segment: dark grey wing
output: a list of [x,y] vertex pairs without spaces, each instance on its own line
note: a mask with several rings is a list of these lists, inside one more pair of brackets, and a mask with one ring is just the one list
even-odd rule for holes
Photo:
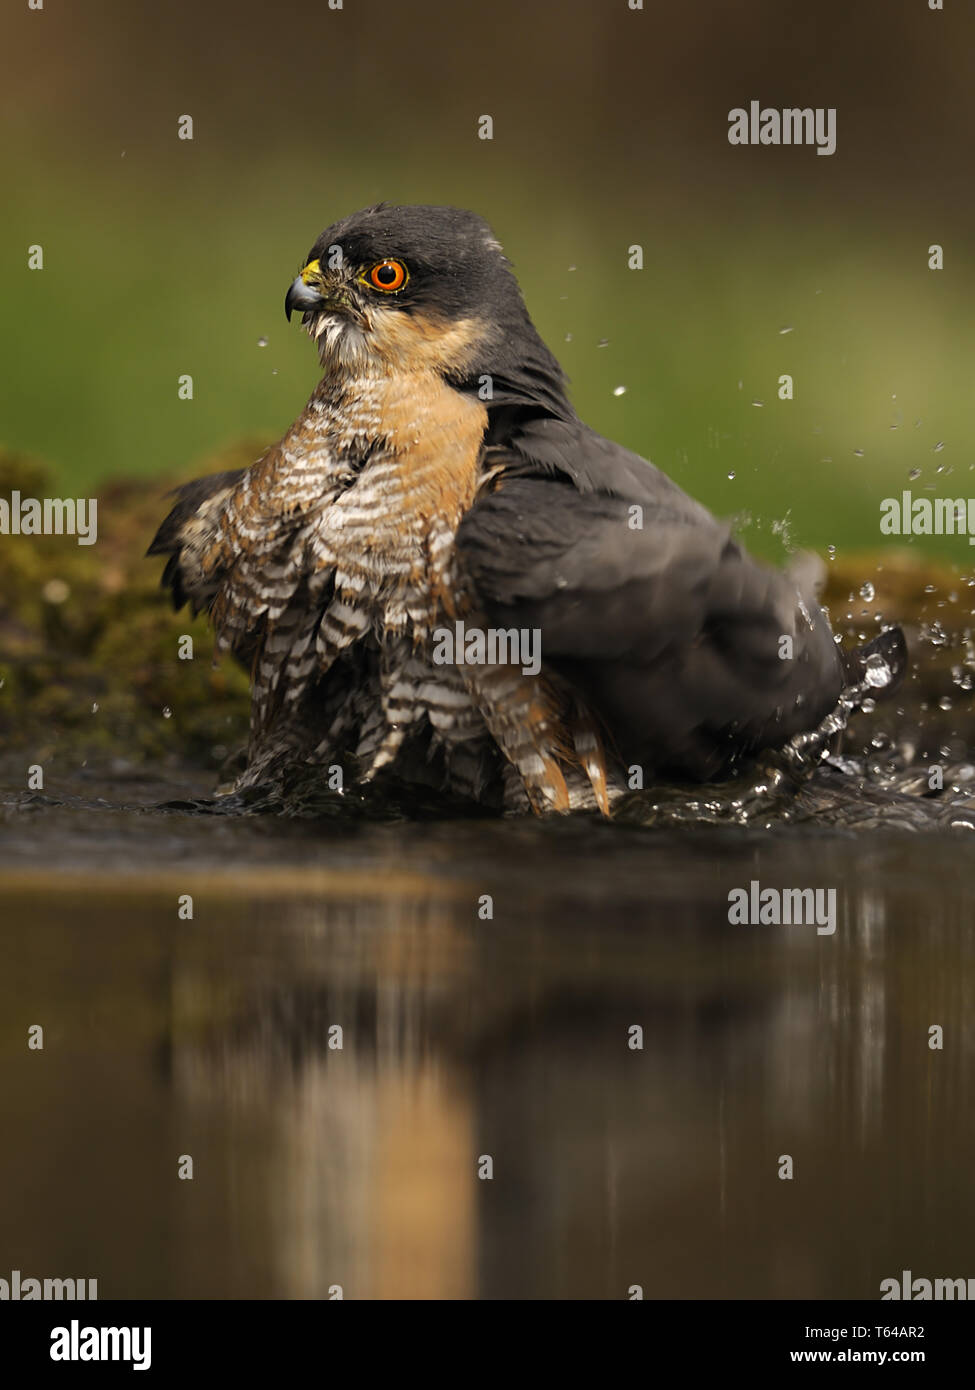
[[484,496],[465,517],[457,537],[458,556],[492,625],[539,629],[543,664],[568,680],[601,717],[623,761],[704,778],[719,774],[741,753],[780,744],[799,731],[812,727],[832,709],[844,685],[843,666],[825,616],[811,591],[801,593],[794,578],[757,564],[710,514],[645,461],[593,435],[599,446],[580,461],[566,443],[562,465],[537,467],[537,460],[517,460],[497,491]]

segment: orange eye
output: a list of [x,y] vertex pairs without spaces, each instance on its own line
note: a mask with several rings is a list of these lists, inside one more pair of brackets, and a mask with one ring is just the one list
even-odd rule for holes
[[400,261],[392,259],[387,259],[373,266],[367,276],[367,281],[373,288],[386,292],[394,292],[400,289],[406,283],[408,275],[405,265]]

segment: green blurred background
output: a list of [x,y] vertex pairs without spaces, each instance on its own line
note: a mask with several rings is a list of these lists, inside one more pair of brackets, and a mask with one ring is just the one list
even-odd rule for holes
[[[975,48],[975,7],[947,0],[947,13],[930,12],[925,0],[693,3],[563,0],[558,3],[349,0],[336,12],[323,1],[46,0],[41,12],[10,0],[2,20],[3,216],[0,220],[0,443],[48,461],[65,493],[83,495],[117,477],[173,478],[241,437],[277,437],[298,413],[317,377],[313,349],[282,312],[284,290],[322,227],[371,201],[451,203],[475,208],[492,222],[517,270],[535,322],[568,371],[578,411],[593,425],[651,458],[720,514],[738,516],[749,545],[775,557],[787,542],[843,549],[877,547],[880,498],[906,487],[959,497],[972,491],[973,110],[969,55]],[[837,107],[837,150],[729,146],[727,111],[755,99],[767,106]],[[966,541],[934,538],[917,546],[968,564]],[[44,246],[44,271],[27,270],[27,246]],[[779,374],[794,376],[795,400],[777,400]],[[927,247],[945,246],[945,270],[928,270]],[[628,270],[627,247],[644,246],[645,270]],[[194,400],[177,399],[179,374],[194,376]],[[477,118],[493,115],[494,141],[477,139]],[[193,116],[194,140],[177,139],[178,117]]]

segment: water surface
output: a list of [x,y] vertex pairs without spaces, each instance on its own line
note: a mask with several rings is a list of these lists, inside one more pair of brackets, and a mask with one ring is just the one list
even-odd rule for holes
[[[880,1281],[907,1268],[927,1277],[970,1277],[975,1239],[971,1190],[975,993],[971,913],[975,868],[967,830],[907,817],[818,816],[817,807],[871,804],[828,770],[784,817],[754,826],[686,824],[688,796],[648,800],[629,816],[656,824],[468,820],[376,821],[200,813],[211,790],[205,774],[78,781],[46,796],[10,792],[2,813],[0,979],[3,1215],[0,1272],[98,1278],[101,1297],[326,1297],[340,1285],[345,1297],[624,1298],[635,1284],[649,1297],[878,1297]],[[729,925],[728,891],[755,880],[763,886],[836,888],[836,928]],[[28,1027],[44,1025],[44,1051],[27,1049]],[[193,1181],[177,1178],[180,1155],[193,1156]],[[927,1046],[932,1024],[944,1029],[943,1050]],[[179,918],[179,896],[190,894],[193,920]],[[791,1182],[777,1176],[784,1154],[795,1164]]]

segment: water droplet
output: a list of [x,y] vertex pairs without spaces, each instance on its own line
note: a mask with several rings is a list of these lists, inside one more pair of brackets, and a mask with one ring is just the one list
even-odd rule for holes
[[836,554],[836,545],[827,545],[827,553],[829,554],[830,558],[834,558]]
[[944,711],[950,710],[952,707],[952,699],[948,696],[943,696],[938,703],[940,709]]
[[599,340],[597,346],[601,348],[609,345],[609,340],[604,338]]
[[779,329],[779,335],[783,335],[793,332],[793,326],[786,326]]
[[168,719],[172,717],[172,710],[168,706],[163,708],[162,712],[163,718]]
[[858,448],[853,451],[855,456],[859,457],[863,457],[865,450]]
[[751,402],[752,406],[762,408],[760,407],[764,407],[764,401],[756,399]]
[[872,583],[868,581],[860,587],[860,596],[865,600],[869,602],[873,600],[875,596],[875,589]]
[[573,335],[571,332],[567,332],[564,341],[568,343],[573,342]]
[[734,471],[729,471],[727,475],[729,480],[734,480],[736,475]]
[[945,446],[945,441],[939,441],[934,447],[933,451],[937,453],[942,452]]
[[91,709],[91,714],[95,714],[99,711],[99,706],[97,702],[93,702]]
[[575,264],[571,265],[570,264],[567,268],[569,272],[574,272],[577,268]]
[[617,385],[613,390],[613,394],[615,397],[619,397],[626,393],[626,387],[622,385]]
[[953,666],[951,672],[952,680],[960,689],[967,692],[972,690],[975,683],[975,678],[970,671],[966,671],[962,666]]
[[909,480],[913,481],[920,477],[922,470],[918,467],[917,467],[910,470],[908,476]]
[[872,698],[868,697],[861,702],[861,708],[864,713],[870,713],[874,711],[876,707],[876,703]]
[[262,336],[257,339],[257,344],[259,348],[265,348],[268,344],[268,340],[266,336]]
[[936,620],[930,623],[922,622],[919,631],[920,639],[936,647],[947,646],[949,640],[941,623]]

